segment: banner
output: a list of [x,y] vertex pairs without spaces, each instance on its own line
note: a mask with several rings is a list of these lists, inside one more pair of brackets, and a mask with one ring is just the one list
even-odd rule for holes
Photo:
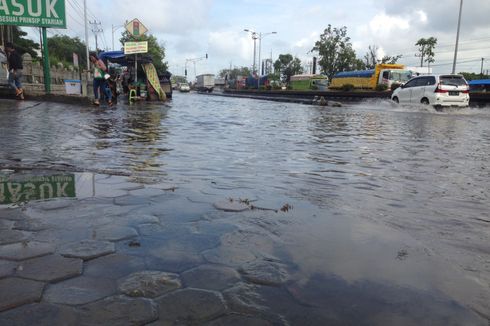
[[65,11],[65,0],[0,0],[0,25],[30,26],[41,27],[66,28],[67,25]]
[[142,41],[140,42],[128,42],[124,43],[124,54],[130,54],[147,53],[148,51],[148,42],[146,41]]

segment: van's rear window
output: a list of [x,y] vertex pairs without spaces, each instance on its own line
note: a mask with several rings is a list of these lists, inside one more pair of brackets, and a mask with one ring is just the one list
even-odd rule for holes
[[465,79],[463,77],[459,76],[441,76],[440,79],[440,83],[443,85],[449,85],[462,86],[467,85],[467,83]]

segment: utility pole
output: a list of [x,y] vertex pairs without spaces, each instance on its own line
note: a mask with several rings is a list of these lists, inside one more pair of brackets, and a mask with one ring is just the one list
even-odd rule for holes
[[93,34],[94,32],[95,40],[95,51],[98,52],[98,33],[104,32],[102,28],[100,28],[102,22],[94,20],[93,22],[91,21],[88,22],[93,26],[92,29]]
[[452,74],[455,74],[457,57],[458,48],[460,29],[461,19],[463,3],[463,0],[460,0],[460,5],[458,21],[456,39],[455,50],[453,63]]
[[484,58],[481,58],[481,78],[483,78],[483,70]]
[[86,58],[87,72],[90,71],[89,49],[89,42],[88,29],[87,10],[87,6],[86,1],[88,0],[84,0],[84,19],[85,35],[86,53]]

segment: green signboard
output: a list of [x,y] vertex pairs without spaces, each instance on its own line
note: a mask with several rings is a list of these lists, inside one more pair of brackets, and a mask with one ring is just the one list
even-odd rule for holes
[[47,175],[19,177],[14,178],[0,175],[0,205],[20,203],[35,200],[45,200],[55,198],[76,197],[75,184],[75,174],[61,174],[59,175]]
[[65,0],[0,0],[0,25],[9,25],[28,26],[43,27],[66,28]]

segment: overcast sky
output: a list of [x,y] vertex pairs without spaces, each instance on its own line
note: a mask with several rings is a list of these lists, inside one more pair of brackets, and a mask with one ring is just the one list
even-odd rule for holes
[[[253,66],[253,41],[250,35],[242,30],[248,29],[263,33],[278,32],[262,37],[262,59],[272,56],[274,61],[279,54],[289,53],[300,58],[306,64],[313,59],[309,52],[324,29],[330,24],[335,27],[346,26],[358,57],[362,58],[370,44],[376,44],[380,49],[380,54],[394,55],[403,54],[400,62],[412,66],[420,65],[415,44],[418,39],[433,36],[438,39],[434,66],[434,72],[451,72],[460,0],[345,0],[341,1],[325,0],[179,0],[87,0],[90,21],[96,17],[104,31],[99,37],[99,47],[112,49],[112,25],[118,26],[137,17],[166,48],[166,59],[173,74],[182,75],[186,59],[203,57],[208,53],[208,59],[196,62],[196,73],[216,73],[220,70],[232,66]],[[457,71],[467,71],[480,72],[481,58],[486,58],[484,69],[490,69],[490,0],[464,0]],[[66,0],[68,30],[50,30],[50,34],[65,33],[84,39],[82,0]],[[118,28],[115,33],[115,48],[121,47],[117,41],[123,28]],[[191,80],[194,74],[194,66],[190,62],[187,69]],[[94,35],[89,32],[90,45],[94,48]],[[28,32],[33,33],[33,28],[25,28]]]

